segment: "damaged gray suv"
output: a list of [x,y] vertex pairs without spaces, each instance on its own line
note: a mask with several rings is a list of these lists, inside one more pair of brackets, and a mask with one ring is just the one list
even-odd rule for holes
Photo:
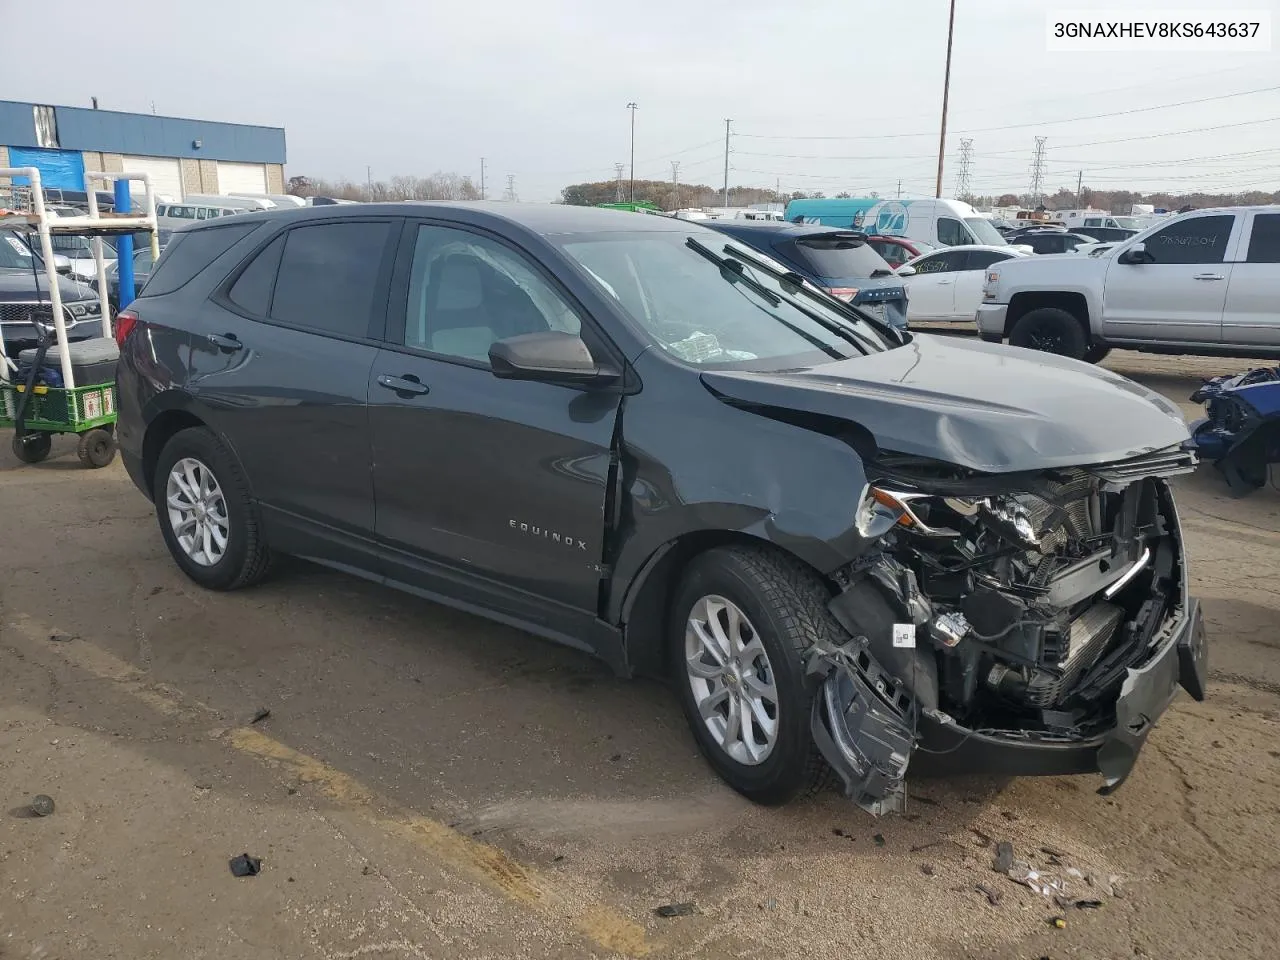
[[704,755],[729,784],[756,801],[779,804],[835,772],[856,803],[876,813],[901,809],[909,764],[1010,775],[1101,772],[1104,791],[1120,786],[1178,686],[1204,697],[1205,639],[1198,603],[1189,596],[1181,531],[1167,478],[1194,468],[1182,419],[1172,403],[1112,373],[1046,354],[896,331],[817,289],[776,262],[698,225],[666,218],[562,206],[409,203],[276,211],[193,227],[174,237],[137,301],[117,318],[119,442],[131,478],[154,503],[161,533],[176,562],[196,583],[223,591],[260,581],[280,554],[297,555],[594,652],[619,672],[669,676]]

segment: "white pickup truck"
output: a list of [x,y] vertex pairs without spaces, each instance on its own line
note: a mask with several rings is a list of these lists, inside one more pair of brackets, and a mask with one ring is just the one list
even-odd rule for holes
[[988,268],[976,320],[981,339],[996,342],[1007,338],[1011,344],[1097,362],[1114,346],[1150,352],[1260,357],[1280,356],[1280,205],[1197,210],[1165,220],[1095,256],[1068,254],[1008,259]]

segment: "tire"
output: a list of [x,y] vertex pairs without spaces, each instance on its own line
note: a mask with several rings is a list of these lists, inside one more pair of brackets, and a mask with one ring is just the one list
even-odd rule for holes
[[[266,577],[274,558],[263,537],[259,510],[249,493],[249,485],[241,467],[224,443],[211,431],[201,426],[182,430],[169,439],[159,456],[152,487],[158,521],[165,541],[176,563],[190,579],[209,589],[227,591],[253,585]],[[170,486],[171,475],[178,464],[184,465],[178,471],[188,491],[209,491],[207,496],[189,496],[181,486]],[[184,512],[171,509],[171,495],[176,504],[199,504],[201,509]],[[221,533],[221,550],[214,531]],[[194,520],[194,526],[181,523],[186,520]],[[208,538],[198,532],[208,528]]]
[[16,458],[25,463],[32,464],[41,462],[47,458],[51,450],[51,434],[47,432],[35,432],[21,436],[15,435],[12,442],[12,449]]
[[[816,638],[828,637],[842,643],[848,638],[828,610],[829,595],[817,577],[797,561],[767,547],[741,546],[714,549],[693,560],[685,572],[673,605],[669,649],[678,695],[699,748],[712,767],[731,787],[755,802],[768,805],[783,804],[801,793],[815,793],[829,783],[831,772],[811,736],[811,713],[820,685],[807,678],[802,656]],[[709,597],[727,601],[741,611],[766,655],[775,694],[775,734],[770,748],[764,758],[746,763],[726,749],[700,713],[693,684],[715,682],[691,675],[687,644],[699,645],[698,636],[690,634],[690,618],[705,611],[702,605]],[[757,674],[731,682],[744,693],[761,676]],[[716,713],[718,724],[728,720]]]
[[1086,362],[1095,364],[1100,362],[1108,356],[1112,348],[1106,345],[1094,344],[1088,348],[1083,358]]
[[95,428],[80,434],[77,452],[81,463],[88,468],[101,468],[110,464],[115,458],[117,449],[114,435],[109,429]]
[[1045,307],[1029,311],[1016,322],[1009,338],[1010,345],[1048,352],[1080,360],[1085,358],[1089,345],[1083,326],[1075,316],[1065,310]]

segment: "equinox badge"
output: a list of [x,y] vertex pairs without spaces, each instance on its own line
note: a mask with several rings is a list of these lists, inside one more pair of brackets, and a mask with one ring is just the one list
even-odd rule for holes
[[551,542],[563,544],[571,549],[576,545],[577,549],[583,551],[587,549],[585,541],[535,525],[511,519],[508,522],[510,528],[529,535],[545,539]]

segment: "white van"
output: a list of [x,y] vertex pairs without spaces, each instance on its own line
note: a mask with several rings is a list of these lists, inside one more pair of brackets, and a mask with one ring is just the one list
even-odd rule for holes
[[186,201],[181,203],[159,203],[155,206],[158,226],[179,227],[194,222],[252,212],[247,209],[217,204]]
[[305,198],[293,195],[283,194],[238,194],[236,197],[250,199],[263,199],[268,201],[278,208],[302,207],[307,205]]
[[275,204],[264,198],[247,197],[239,195],[215,195],[187,194],[183,202],[237,209],[241,211],[252,210],[266,210],[275,208]]
[[792,200],[787,205],[784,218],[790,222],[819,224],[861,231],[869,235],[896,236],[923,241],[936,246],[978,245],[1005,246],[1006,242],[990,221],[966,202],[950,199],[899,199],[865,198],[813,199]]

